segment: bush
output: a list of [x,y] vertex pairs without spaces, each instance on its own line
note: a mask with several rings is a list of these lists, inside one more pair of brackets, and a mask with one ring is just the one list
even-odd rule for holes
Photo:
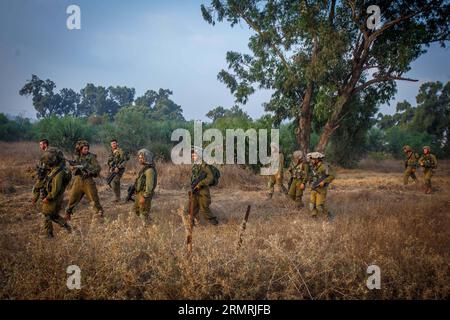
[[413,131],[415,130],[399,127],[393,127],[386,130],[386,150],[396,158],[401,158],[405,156],[401,148],[405,145],[410,145],[415,152],[421,152],[423,145],[430,145],[434,153],[438,152],[437,153],[439,157],[440,153],[440,148],[433,144],[434,137],[428,133]]
[[58,147],[67,152],[74,152],[75,143],[80,139],[85,139],[91,142],[97,142],[93,140],[95,132],[94,128],[83,118],[79,118],[68,116],[62,118],[52,117],[44,119],[35,125],[34,131],[36,140],[45,138],[49,140],[51,145]]
[[14,141],[26,140],[31,138],[31,131],[32,125],[29,119],[20,117],[18,117],[14,120],[10,120],[2,113],[0,113],[0,140],[9,142]]

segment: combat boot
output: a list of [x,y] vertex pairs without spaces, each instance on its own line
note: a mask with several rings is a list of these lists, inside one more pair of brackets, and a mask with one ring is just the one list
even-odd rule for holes
[[427,187],[425,191],[426,194],[431,194],[432,192],[432,191],[431,187]]

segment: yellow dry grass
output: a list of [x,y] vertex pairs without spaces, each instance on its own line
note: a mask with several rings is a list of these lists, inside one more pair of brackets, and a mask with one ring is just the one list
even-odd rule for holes
[[[5,299],[441,299],[450,298],[449,273],[450,233],[449,212],[450,162],[441,162],[434,181],[436,191],[432,196],[423,194],[420,186],[401,186],[401,162],[364,163],[358,170],[338,170],[338,178],[330,189],[328,206],[337,216],[331,223],[325,219],[311,220],[306,209],[298,210],[282,197],[269,201],[264,199],[265,179],[237,167],[222,168],[223,177],[219,187],[212,189],[213,209],[221,222],[218,227],[202,225],[194,229],[192,257],[186,258],[185,233],[178,211],[187,199],[189,167],[158,163],[159,184],[152,208],[153,226],[144,226],[130,212],[131,204],[112,204],[112,192],[101,179],[97,182],[107,218],[103,224],[94,220],[87,202],[83,201],[77,208],[72,222],[80,232],[69,235],[57,227],[55,240],[39,238],[41,218],[30,203],[31,180],[25,173],[26,168],[34,165],[39,154],[35,143],[0,143],[0,179],[2,188],[0,197],[0,298]],[[381,290],[370,290],[366,287],[367,267],[373,263],[381,267]],[[81,268],[82,290],[68,290],[66,268],[74,264]],[[235,250],[241,221],[248,203],[253,206],[241,250]],[[123,192],[139,168],[133,159],[125,174]],[[105,162],[106,150],[94,147],[101,163]]]

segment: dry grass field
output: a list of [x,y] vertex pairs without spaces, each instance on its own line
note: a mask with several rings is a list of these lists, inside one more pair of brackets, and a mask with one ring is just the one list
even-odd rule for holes
[[[332,222],[324,218],[310,219],[307,209],[299,210],[281,196],[270,201],[265,199],[266,180],[238,167],[224,167],[220,185],[212,190],[213,202],[212,208],[221,221],[218,228],[204,224],[194,228],[192,257],[186,258],[185,230],[178,212],[185,202],[188,189],[189,168],[158,163],[159,183],[152,211],[154,225],[145,226],[130,212],[131,204],[112,204],[112,192],[102,178],[97,181],[107,220],[102,223],[97,221],[85,199],[76,210],[71,223],[80,231],[69,235],[56,226],[55,238],[50,240],[40,237],[41,217],[30,202],[32,181],[26,172],[28,167],[33,167],[39,156],[38,145],[31,143],[0,144],[0,299],[445,299],[450,297],[450,162],[441,161],[434,180],[435,193],[425,196],[421,186],[401,184],[402,163],[398,161],[361,162],[359,169],[349,170],[337,169],[338,176],[329,191],[328,206],[337,216]],[[70,264],[81,267],[81,290],[68,290],[66,269]],[[366,285],[368,266],[374,264],[381,268],[381,290],[369,290]],[[248,203],[252,206],[242,248],[236,249],[240,225]],[[124,175],[123,197],[138,168],[134,159]],[[106,149],[93,147],[103,165],[106,161]]]

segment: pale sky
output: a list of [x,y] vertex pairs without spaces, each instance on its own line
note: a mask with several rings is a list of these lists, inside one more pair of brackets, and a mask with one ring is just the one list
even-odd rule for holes
[[[226,66],[225,56],[227,51],[248,52],[247,43],[251,33],[245,25],[232,28],[225,22],[211,26],[202,19],[200,5],[210,1],[178,0],[155,1],[143,0],[117,1],[91,0],[68,1],[64,0],[1,0],[0,5],[0,112],[12,115],[21,114],[34,119],[35,113],[30,98],[21,97],[18,92],[33,73],[44,79],[50,78],[57,84],[56,92],[65,87],[80,91],[88,82],[107,87],[111,85],[134,87],[138,97],[147,90],[170,89],[174,92],[172,99],[182,107],[186,119],[206,119],[205,114],[215,106],[232,107],[234,99],[227,87],[216,79],[218,72]],[[398,92],[390,106],[382,106],[381,112],[393,113],[397,101],[405,99],[415,105],[415,97],[421,83],[429,81],[450,81],[450,51],[433,44],[429,52],[413,63],[412,69],[406,76],[419,79],[419,83],[401,82],[398,86]],[[257,92],[243,108],[254,119],[265,113],[261,104],[269,99],[270,92]],[[81,30],[67,30],[66,25],[66,9],[72,3],[81,7]]]

